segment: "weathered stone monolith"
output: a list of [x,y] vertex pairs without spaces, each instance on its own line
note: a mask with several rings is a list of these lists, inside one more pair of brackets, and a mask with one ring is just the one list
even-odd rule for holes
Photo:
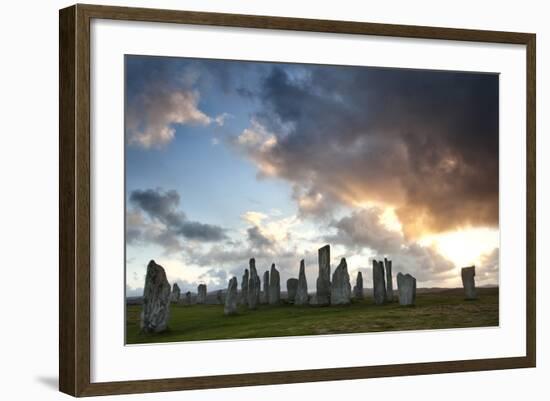
[[263,290],[260,297],[262,305],[263,304],[268,304],[269,302],[269,288],[270,280],[269,271],[265,271],[263,275],[263,281],[262,286]]
[[305,272],[305,264],[304,260],[301,260],[300,265],[298,282],[297,286],[296,295],[294,303],[299,306],[308,305],[309,301],[307,282]]
[[330,305],[330,295],[331,291],[330,274],[330,245],[326,245],[318,250],[318,254],[319,272],[316,284],[316,305],[323,306]]
[[181,292],[179,287],[177,283],[174,283],[172,289],[171,298],[171,302],[174,303],[178,303],[180,299]]
[[397,278],[397,284],[398,288],[399,300],[400,305],[405,306],[412,306],[415,304],[416,296],[416,280],[412,275],[408,274],[403,275],[402,273],[398,273]]
[[373,259],[373,295],[375,303],[378,305],[384,304],[386,300],[386,288],[385,277],[384,266],[382,261],[379,262]]
[[278,270],[276,269],[275,264],[272,264],[269,277],[270,278],[269,285],[269,290],[268,303],[271,305],[276,305],[280,304],[280,275]]
[[319,306],[317,296],[318,295],[314,294],[310,296],[309,296],[308,300],[308,304],[311,306]]
[[237,313],[238,293],[237,287],[238,287],[237,281],[237,277],[232,277],[229,281],[227,290],[225,298],[224,313],[226,315],[232,315]]
[[158,265],[152,260],[148,264],[146,274],[140,325],[142,332],[149,333],[158,333],[167,330],[170,311],[170,298],[171,294],[170,285],[166,277],[166,274],[162,266]]
[[384,258],[384,262],[386,277],[386,301],[389,302],[393,302],[394,295],[393,286],[392,265],[392,261],[387,259],[388,258]]
[[335,270],[332,276],[331,291],[331,305],[348,305],[351,301],[351,290],[350,279],[347,268],[347,264],[345,258],[342,258],[339,265]]
[[255,265],[255,259],[251,258],[249,262],[249,268],[250,272],[248,288],[248,305],[249,309],[256,309],[259,303],[260,299],[260,291],[261,283]]
[[218,303],[218,304],[223,305],[225,296],[224,298],[223,290],[218,290],[216,294],[216,299]]
[[297,289],[298,285],[298,279],[294,278],[289,278],[291,279],[288,279],[286,284],[287,290],[287,301],[292,304],[294,303],[296,296]]
[[466,267],[462,268],[461,272],[463,287],[464,287],[465,297],[468,300],[472,300],[477,298],[477,293],[475,285],[475,265],[470,267]]
[[242,277],[240,302],[243,306],[248,304],[248,295],[249,275],[249,270],[245,268],[245,271]]
[[206,304],[207,288],[206,284],[199,284],[197,290],[197,304]]
[[360,300],[364,299],[363,288],[363,279],[362,274],[360,271],[357,273],[356,284],[353,289],[353,294],[355,299]]

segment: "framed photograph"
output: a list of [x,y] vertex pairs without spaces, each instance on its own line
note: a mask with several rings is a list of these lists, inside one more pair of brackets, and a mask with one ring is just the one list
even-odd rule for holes
[[533,367],[536,360],[535,278],[535,34],[86,5],[76,5],[60,11],[60,391],[75,396],[85,396]]

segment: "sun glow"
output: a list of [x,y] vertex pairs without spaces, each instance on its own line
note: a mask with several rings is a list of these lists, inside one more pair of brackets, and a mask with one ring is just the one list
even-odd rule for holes
[[455,264],[457,268],[476,264],[479,265],[482,256],[489,253],[499,246],[499,233],[498,229],[482,228],[471,228],[423,237],[419,242],[425,246],[433,246],[445,257]]
[[397,216],[394,208],[390,207],[386,207],[380,217],[381,223],[387,228],[394,231],[402,232],[402,225]]

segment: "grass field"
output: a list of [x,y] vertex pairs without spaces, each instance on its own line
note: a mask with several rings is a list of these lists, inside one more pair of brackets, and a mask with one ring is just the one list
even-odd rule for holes
[[348,306],[334,307],[297,307],[286,304],[279,306],[262,305],[254,312],[242,307],[236,316],[223,316],[223,305],[172,305],[169,330],[161,334],[147,335],[140,333],[139,326],[141,306],[132,304],[127,307],[127,344],[203,340],[251,338],[388,331],[499,326],[499,315],[498,288],[483,288],[478,290],[479,299],[472,301],[465,301],[461,290],[447,290],[439,292],[417,294],[417,302],[415,307],[401,307],[397,302],[377,307],[370,298],[360,302],[355,302]]

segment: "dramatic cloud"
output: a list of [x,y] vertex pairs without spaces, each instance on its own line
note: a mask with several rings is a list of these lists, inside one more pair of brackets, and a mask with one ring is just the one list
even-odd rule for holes
[[[251,257],[255,258],[258,269],[261,272],[275,263],[281,274],[283,284],[288,278],[297,276],[300,258],[308,258],[308,252],[297,246],[297,243],[306,244],[307,240],[294,241],[290,233],[297,223],[296,216],[280,217],[278,211],[274,210],[267,214],[255,211],[249,211],[240,216],[247,227],[239,231],[240,239],[232,242],[216,243],[206,246],[195,246],[186,248],[182,255],[185,264],[208,269],[201,277],[209,277],[213,280],[218,279],[222,275],[221,270],[229,273],[227,277],[236,276],[240,280],[245,268],[248,268],[248,262]],[[316,262],[317,248],[321,245],[315,244],[308,247],[311,268],[310,272],[312,283],[317,270]]]
[[332,222],[331,226],[337,231],[334,235],[325,236],[326,241],[330,243],[344,245],[350,253],[359,252],[364,248],[369,248],[376,254],[375,259],[386,257],[392,259],[395,275],[398,272],[409,273],[416,277],[420,284],[431,282],[443,281],[456,276],[456,270],[454,265],[440,254],[433,247],[423,246],[406,240],[401,232],[389,229],[382,223],[382,210],[376,207],[356,211],[348,216]]
[[251,63],[241,62],[228,62],[221,60],[212,60],[133,56],[126,56],[125,68],[126,94],[126,137],[129,145],[146,149],[163,148],[174,139],[177,127],[182,125],[223,127],[228,119],[235,117],[225,110],[217,110],[215,114],[207,113],[202,106],[201,97],[214,93],[216,97],[221,94],[234,93],[248,87],[257,80],[264,68]]
[[[208,115],[201,107],[201,95],[203,90],[211,90],[214,85],[229,90],[229,82],[235,81],[227,79],[229,71],[218,63],[204,63],[199,60],[170,59],[153,57],[127,56],[126,63],[126,136],[129,145],[146,149],[157,148],[163,148],[174,139],[177,127],[185,125],[198,126],[214,125],[219,127],[223,127],[227,119],[234,117],[230,114],[222,111],[217,115]],[[236,91],[236,87],[231,86],[231,89]]]
[[500,249],[496,248],[491,252],[482,256],[480,265],[476,269],[476,280],[477,284],[482,285],[498,285],[499,279],[499,250]]
[[[223,227],[193,220],[176,191],[138,190],[128,193],[126,233],[130,251],[141,259],[158,258],[147,245],[159,246],[172,280],[182,279],[180,287],[195,291],[197,283],[206,282],[210,289],[226,288],[228,279],[235,274],[240,279],[250,257],[254,257],[260,274],[274,262],[280,271],[282,284],[290,277],[297,277],[300,258],[305,260],[310,291],[314,291],[317,272],[317,248],[330,243],[333,265],[345,256],[354,279],[358,269],[364,272],[365,286],[371,285],[371,258],[391,257],[395,272],[413,273],[421,286],[459,285],[461,262],[476,263],[479,285],[498,283],[498,242],[495,238],[498,226],[498,75],[409,70],[128,56],[126,74],[126,122],[130,185],[141,189],[174,180],[172,189],[182,185],[204,189],[205,196],[236,190],[224,201],[228,212]],[[178,174],[168,174],[166,169],[188,171],[191,157],[181,157],[180,148],[203,160],[206,151],[216,154],[182,183]],[[142,149],[161,149],[173,141],[181,141],[165,151],[143,154]],[[197,213],[208,216],[210,203],[195,204]],[[234,181],[249,176],[251,163],[259,181]],[[142,260],[131,267],[138,272],[147,264]],[[219,187],[210,181],[211,177],[221,177]],[[472,242],[483,243],[484,247],[471,247]],[[469,234],[481,230],[477,238]]]
[[291,69],[274,66],[262,83],[258,96],[262,106],[253,118],[251,126],[233,141],[233,145],[245,152],[256,164],[261,175],[287,179],[294,187],[294,197],[303,214],[324,214],[336,203],[353,207],[369,204],[384,204],[393,206],[407,236],[416,237],[426,233],[440,232],[466,226],[498,226],[498,75],[426,71],[324,66],[295,67]]
[[[213,120],[198,108],[199,96],[198,92],[188,91],[171,91],[159,88],[153,88],[141,94],[129,105],[126,116],[127,137],[130,144],[136,145],[145,148],[160,148],[174,139],[175,131],[174,124],[208,125]],[[215,120],[219,125],[223,125],[224,116]]]
[[273,245],[273,241],[268,238],[262,234],[258,226],[254,226],[247,229],[248,238],[249,242],[253,249],[260,249],[271,248]]
[[228,239],[224,229],[218,226],[188,220],[184,212],[178,209],[180,201],[179,194],[173,190],[167,191],[149,189],[147,190],[133,190],[128,200],[135,207],[127,212],[127,243],[145,242],[149,241],[163,246],[167,253],[179,251],[183,249],[182,239],[201,242],[217,242]]

